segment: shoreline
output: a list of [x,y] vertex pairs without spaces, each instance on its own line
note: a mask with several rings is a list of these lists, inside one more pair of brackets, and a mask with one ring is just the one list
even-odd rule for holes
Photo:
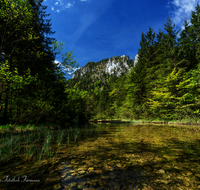
[[95,119],[97,120],[89,120],[90,123],[136,123],[134,122],[141,123],[149,123],[155,125],[159,124],[168,125],[198,125],[199,127],[200,123],[189,122],[187,121],[188,122],[174,121],[157,121],[151,120],[153,121],[141,120],[130,120],[126,119],[128,120],[124,119],[109,119],[99,120]]

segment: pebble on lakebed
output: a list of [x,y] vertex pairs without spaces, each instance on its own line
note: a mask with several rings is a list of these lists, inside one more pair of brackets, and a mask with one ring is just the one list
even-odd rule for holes
[[[139,167],[139,169],[132,167],[128,169],[128,161],[126,166],[125,162],[117,160],[116,163],[111,164],[111,162],[107,163],[107,165],[104,163],[94,163],[90,161],[86,161],[80,164],[80,160],[73,157],[72,160],[68,159],[69,161],[61,162],[59,168],[62,174],[61,177],[61,186],[65,189],[82,190],[93,189],[98,190],[109,189],[113,189],[113,187],[117,188],[130,189],[154,190],[157,187],[164,187],[168,188],[174,180],[180,180],[180,184],[190,188],[190,181],[187,180],[188,176],[193,176],[192,172],[185,172],[179,175],[171,172],[168,172],[168,168],[164,167],[164,169],[154,168],[150,166]],[[196,174],[194,177],[198,178],[200,175]],[[178,183],[176,188],[180,187]]]
[[123,186],[129,188],[134,189],[142,187],[147,187],[148,185],[146,181],[146,179],[144,175],[145,171],[131,170],[130,172],[129,170],[125,171],[124,170],[125,165],[122,163],[116,163],[116,166],[104,165],[103,164],[101,168],[99,164],[97,168],[94,162],[94,166],[93,164],[86,164],[83,166],[78,165],[75,160],[71,161],[61,162],[61,164],[59,168],[62,174],[61,177],[62,177],[62,181],[61,185],[66,189],[71,188],[73,188],[73,190],[83,189],[87,190],[92,189],[99,189],[99,190],[106,187],[106,188],[110,187],[110,188]]

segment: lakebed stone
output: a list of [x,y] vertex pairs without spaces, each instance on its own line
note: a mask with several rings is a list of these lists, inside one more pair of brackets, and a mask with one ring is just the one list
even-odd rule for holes
[[[114,171],[114,169],[107,165],[108,166],[104,168],[105,170],[96,169],[96,171],[94,167],[87,167],[89,168],[83,167],[78,167],[76,170],[75,167],[65,167],[65,171],[61,170],[63,173],[62,178],[63,176],[63,184],[65,187],[65,189],[69,189],[73,188],[74,190],[79,189],[84,189],[98,187],[105,187],[109,186],[110,188],[117,187],[114,189],[116,189],[122,185],[125,187],[127,185],[127,189],[134,188],[130,185],[133,181],[133,177],[135,176],[142,177],[142,173],[136,173],[140,171],[129,171],[128,173],[120,171]],[[125,182],[121,184],[120,180],[125,181],[129,180],[128,181],[130,182]],[[148,185],[142,181],[140,182],[143,183],[143,187]],[[73,175],[74,173],[70,171],[75,171],[77,176]],[[67,164],[71,166],[72,166],[72,164],[66,163]],[[119,166],[123,167],[123,163]],[[105,171],[109,171],[106,174]],[[91,175],[88,178],[87,175]],[[128,188],[127,184],[128,185],[130,186]],[[139,180],[134,179],[137,181]],[[90,187],[87,186],[89,185]]]
[[191,182],[187,181],[192,174],[191,172],[185,172],[184,175],[178,174],[172,174],[167,170],[146,166],[139,169],[135,169],[132,167],[128,169],[127,166],[132,163],[129,161],[122,161],[118,160],[114,161],[109,160],[106,165],[106,162],[96,164],[93,162],[89,162],[85,161],[81,166],[80,162],[79,165],[74,162],[65,162],[65,166],[66,167],[62,166],[60,171],[63,173],[62,178],[62,184],[68,189],[78,190],[81,189],[95,189],[99,190],[104,189],[122,189],[130,189],[155,190],[151,186],[148,181],[148,176],[151,176],[153,173],[159,176],[161,176],[157,178],[153,177],[150,181],[158,185],[163,186],[169,187],[171,182],[175,179],[181,180],[185,187],[189,187]]
[[84,174],[87,173],[83,170],[77,172],[80,174]]
[[165,170],[161,169],[157,172],[160,174],[165,174]]
[[93,167],[89,167],[88,170],[91,171],[95,169]]

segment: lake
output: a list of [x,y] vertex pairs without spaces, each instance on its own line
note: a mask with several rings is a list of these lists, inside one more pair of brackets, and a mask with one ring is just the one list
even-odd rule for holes
[[122,189],[145,190],[179,189],[181,190],[200,189],[200,127],[196,126],[179,126],[159,125],[130,123],[128,124],[92,124],[88,130],[87,135],[77,131],[75,140],[69,144],[63,142],[62,146],[58,154],[56,162],[53,166],[49,165],[49,169],[44,172],[37,172],[30,176],[30,182],[22,184],[22,182],[8,183],[7,188],[13,189],[20,188],[23,184],[23,189],[52,189],[91,190],[95,189],[102,190]]

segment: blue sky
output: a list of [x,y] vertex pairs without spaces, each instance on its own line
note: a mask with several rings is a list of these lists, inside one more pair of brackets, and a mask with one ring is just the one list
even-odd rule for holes
[[[74,52],[75,58],[81,68],[91,61],[97,62],[103,59],[115,56],[127,55],[133,60],[140,47],[140,42],[142,31],[146,34],[150,26],[158,34],[159,28],[164,31],[164,25],[169,17],[174,21],[177,30],[182,27],[185,18],[189,21],[192,9],[194,11],[197,4],[200,0],[140,0],[138,1],[130,0],[53,0],[44,0],[42,4],[43,5],[47,6],[46,13],[51,13],[46,19],[51,19],[52,27],[52,31],[57,32],[50,37],[61,40],[66,43],[63,50],[63,53],[73,50]],[[62,62],[61,57],[57,57],[55,61]]]

